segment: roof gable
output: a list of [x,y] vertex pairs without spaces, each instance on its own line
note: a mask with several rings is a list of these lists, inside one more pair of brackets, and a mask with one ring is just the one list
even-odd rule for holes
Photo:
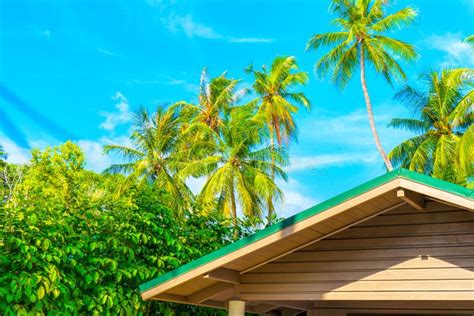
[[146,299],[158,294],[152,293],[155,288],[204,266],[246,247],[313,217],[326,211],[340,204],[398,179],[403,179],[445,192],[470,201],[474,209],[474,191],[454,184],[403,169],[398,169],[385,174],[332,198],[262,230],[252,235],[235,242],[188,263],[174,270],[145,283],[140,286],[143,298]]

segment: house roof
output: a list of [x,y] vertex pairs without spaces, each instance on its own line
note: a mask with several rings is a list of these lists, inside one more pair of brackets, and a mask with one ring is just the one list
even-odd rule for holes
[[[395,183],[387,189],[392,190],[399,188],[405,188],[414,191],[421,190],[420,194],[429,194],[427,190],[431,188],[442,193],[441,199],[448,199],[450,203],[460,205],[472,210],[474,209],[474,190],[469,189],[421,174],[403,169],[396,169],[325,201],[282,221],[272,225],[254,234],[239,240],[188,263],[145,283],[140,286],[140,290],[144,299],[149,299],[154,298],[157,294],[164,293],[169,289],[197,277],[195,271],[199,270],[200,276],[202,276],[201,272],[206,271],[206,266],[209,266],[209,271],[215,269],[215,265],[211,267],[210,264],[220,260],[227,256],[252,245],[269,237],[287,230],[292,227],[350,200],[390,183]],[[222,266],[229,261],[223,261]],[[407,181],[402,183],[402,179]],[[422,185],[417,187],[416,184]]]

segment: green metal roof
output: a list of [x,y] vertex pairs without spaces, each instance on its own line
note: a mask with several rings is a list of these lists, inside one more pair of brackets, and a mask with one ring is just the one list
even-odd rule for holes
[[176,269],[140,285],[140,291],[144,292],[194,269],[217,259],[273,234],[286,228],[333,207],[345,201],[367,192],[375,188],[391,181],[397,178],[403,178],[470,199],[474,199],[474,190],[469,189],[461,186],[404,169],[397,169],[375,178],[346,192],[340,194],[284,220],[274,224],[252,235],[248,236],[181,266]]

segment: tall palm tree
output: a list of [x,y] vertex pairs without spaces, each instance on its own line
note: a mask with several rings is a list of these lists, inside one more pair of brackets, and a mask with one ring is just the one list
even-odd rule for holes
[[128,161],[124,163],[114,164],[104,171],[108,173],[123,173],[127,175],[130,182],[140,180],[153,182],[169,194],[169,205],[180,210],[184,207],[188,207],[193,199],[193,194],[183,181],[177,175],[176,165],[180,158],[180,152],[176,150],[180,140],[181,132],[182,118],[177,108],[173,107],[166,109],[162,107],[158,107],[157,111],[151,115],[146,109],[143,109],[135,116],[134,129],[130,138],[131,142],[131,146],[116,145],[110,145],[104,146],[105,153],[116,153]]
[[262,216],[264,203],[269,196],[281,196],[281,192],[274,182],[271,176],[272,169],[285,180],[287,176],[282,169],[271,162],[272,157],[279,162],[283,162],[285,153],[280,150],[276,155],[270,147],[261,147],[263,136],[261,122],[255,118],[252,104],[233,108],[229,114],[228,118],[222,126],[220,133],[214,133],[214,138],[208,141],[217,143],[215,153],[205,157],[200,157],[183,163],[180,167],[180,175],[184,178],[191,176],[197,177],[204,176],[208,177],[199,197],[204,204],[211,203],[217,199],[218,209],[231,216],[236,225],[238,205],[244,214],[250,216]]
[[372,64],[377,73],[381,73],[390,84],[395,79],[405,79],[406,75],[396,59],[412,60],[417,56],[412,45],[385,35],[411,23],[415,18],[417,14],[413,8],[408,7],[390,15],[384,11],[391,0],[334,0],[330,10],[338,16],[332,22],[339,30],[335,32],[316,34],[307,43],[306,50],[317,50],[322,46],[328,46],[332,49],[316,63],[315,70],[320,76],[331,75],[331,81],[341,88],[345,87],[353,75],[356,68],[360,66],[360,79],[367,110],[370,127],[378,150],[383,159],[388,170],[393,170],[392,165],[381,144],[376,128],[366,80],[366,62]]
[[[263,66],[261,70],[253,71],[255,79],[253,86],[259,97],[258,115],[263,118],[269,131],[270,143],[270,148],[275,149],[275,140],[281,150],[283,142],[288,143],[290,138],[296,137],[296,126],[294,118],[294,114],[298,112],[300,106],[310,110],[310,103],[302,91],[294,91],[301,86],[306,84],[308,80],[308,76],[306,72],[300,72],[294,56],[289,57],[276,57],[272,63],[270,70]],[[271,222],[274,211],[273,198],[270,196],[267,202],[268,214],[268,221]],[[272,172],[272,177],[274,180],[274,172]],[[272,160],[274,165],[276,163]]]
[[470,177],[474,176],[473,172],[474,128],[473,130],[474,114],[473,100],[474,96],[474,71],[470,69],[444,69],[440,71],[434,71],[423,74],[420,81],[424,84],[421,90],[407,85],[396,94],[397,99],[407,104],[413,111],[415,118],[397,118],[392,120],[388,126],[407,130],[418,134],[404,141],[398,145],[389,153],[389,157],[394,164],[412,170],[429,174],[435,177],[462,184],[466,184]]

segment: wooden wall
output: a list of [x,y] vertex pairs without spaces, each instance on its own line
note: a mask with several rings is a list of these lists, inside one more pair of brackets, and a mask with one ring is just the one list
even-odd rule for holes
[[430,201],[422,212],[405,205],[376,217],[242,275],[238,289],[242,298],[246,300],[275,300],[372,301],[402,301],[406,300],[435,301],[453,301],[465,302],[474,309],[474,243],[474,213]]

